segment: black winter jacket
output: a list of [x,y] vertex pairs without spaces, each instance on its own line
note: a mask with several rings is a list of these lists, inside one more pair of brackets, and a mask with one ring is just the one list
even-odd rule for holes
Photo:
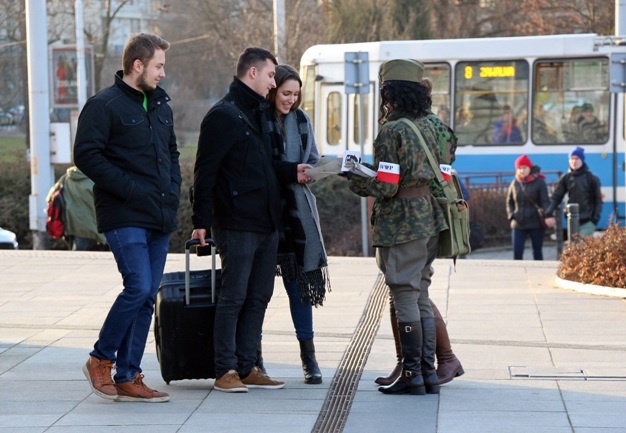
[[279,181],[285,183],[297,182],[297,163],[277,162],[272,159],[272,139],[265,111],[269,108],[264,98],[235,77],[226,96],[209,110],[201,124],[194,174],[194,189],[192,222],[194,228],[207,229],[213,228],[266,233],[281,229],[281,201]]
[[596,176],[592,174],[585,162],[578,170],[569,172],[562,176],[551,198],[551,203],[547,210],[547,214],[551,216],[556,208],[562,201],[566,192],[568,195],[568,203],[577,203],[579,206],[580,220],[580,225],[591,221],[595,226],[599,222],[603,205],[600,180]]
[[164,90],[158,87],[147,94],[148,112],[143,107],[143,93],[127,85],[122,78],[122,71],[117,71],[114,85],[89,98],[79,117],[74,149],[74,160],[79,169],[94,181],[94,198],[99,232],[121,227],[137,227],[169,233],[177,229],[176,216],[179,203],[181,178],[176,138],[174,132],[172,111],[168,103],[170,99]]
[[520,182],[517,178],[512,181],[509,187],[507,195],[507,215],[512,229],[533,229],[543,227],[539,217],[538,211],[533,202],[545,211],[549,203],[547,188],[545,181],[540,177],[535,177],[535,179],[529,182]]

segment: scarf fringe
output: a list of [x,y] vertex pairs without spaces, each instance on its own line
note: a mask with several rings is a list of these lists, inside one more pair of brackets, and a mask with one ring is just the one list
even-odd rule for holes
[[317,307],[318,306],[323,306],[323,302],[325,299],[326,293],[331,291],[330,279],[329,278],[327,265],[324,267],[307,272],[299,272],[297,280],[300,290],[300,294],[301,302]]
[[302,303],[314,306],[322,306],[326,296],[326,293],[331,291],[331,285],[327,266],[323,266],[317,269],[305,272],[299,267],[298,268],[295,254],[279,254],[277,261],[275,276],[283,277],[287,281],[297,281],[300,291],[300,298]]
[[284,277],[288,281],[292,281],[296,280],[298,271],[297,260],[295,254],[291,253],[292,254],[278,254],[276,267],[275,274],[278,277]]

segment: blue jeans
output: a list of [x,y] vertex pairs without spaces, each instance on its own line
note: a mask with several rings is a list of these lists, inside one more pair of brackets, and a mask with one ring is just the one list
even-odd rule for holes
[[105,232],[106,239],[114,256],[123,279],[124,289],[118,296],[110,310],[100,331],[99,338],[90,354],[100,359],[109,360],[116,363],[116,373],[114,379],[116,383],[128,382],[142,371],[140,367],[152,318],[156,296],[162,277],[169,246],[169,234],[153,230],[131,227],[124,227]]
[[216,377],[219,378],[230,370],[237,370],[243,378],[248,375],[256,363],[257,355],[257,348],[267,307],[273,293],[278,242],[278,232],[260,233],[213,229],[212,234],[216,242],[222,266],[220,294],[217,301],[214,334],[215,360]]
[[283,282],[288,295],[291,315],[297,338],[300,341],[314,339],[312,305],[307,303],[303,303],[300,298],[300,290],[297,281],[286,282],[283,277]]
[[514,260],[523,260],[523,257],[525,246],[526,237],[530,236],[533,252],[533,256],[534,260],[543,260],[543,254],[542,250],[545,233],[545,228],[541,227],[540,228],[530,229],[512,229],[512,238],[514,254]]

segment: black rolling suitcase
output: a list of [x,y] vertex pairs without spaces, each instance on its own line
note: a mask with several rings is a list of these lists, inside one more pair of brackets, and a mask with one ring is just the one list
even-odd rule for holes
[[171,380],[215,378],[213,334],[217,294],[220,286],[220,271],[216,269],[215,243],[211,238],[205,241],[210,244],[212,263],[211,269],[206,270],[190,271],[190,248],[196,245],[198,255],[202,255],[198,246],[199,240],[188,240],[185,245],[186,267],[184,272],[164,273],[157,296],[155,308],[155,323],[154,328],[157,354],[163,379],[168,385]]

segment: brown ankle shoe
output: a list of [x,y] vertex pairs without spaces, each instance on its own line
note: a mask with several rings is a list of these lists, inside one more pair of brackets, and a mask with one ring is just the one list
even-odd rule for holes
[[113,400],[117,397],[117,393],[111,374],[114,364],[108,360],[102,360],[91,355],[82,370],[88,380],[93,393],[102,398],[106,399]]
[[119,402],[146,402],[150,403],[165,402],[169,401],[170,398],[168,394],[164,392],[160,392],[152,389],[142,382],[145,375],[138,373],[132,381],[120,383],[116,383],[115,387],[117,391],[117,397],[115,400]]
[[283,381],[273,380],[268,376],[264,375],[260,369],[256,366],[251,370],[250,374],[243,379],[241,379],[241,383],[245,385],[248,388],[273,389],[279,389],[284,388],[285,384]]

